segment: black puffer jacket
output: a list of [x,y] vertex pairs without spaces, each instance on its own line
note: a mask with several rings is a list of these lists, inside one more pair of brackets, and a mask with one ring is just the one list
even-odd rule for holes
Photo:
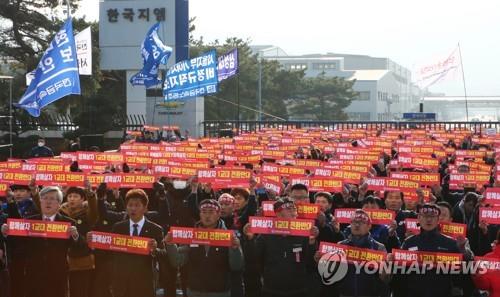
[[271,235],[259,235],[254,240],[246,242],[245,252],[252,253],[253,258],[258,260],[263,279],[263,292],[283,296],[299,294],[307,295],[306,289],[310,280],[310,276],[316,268],[313,257],[316,250],[316,245],[309,245],[309,239],[306,237]]

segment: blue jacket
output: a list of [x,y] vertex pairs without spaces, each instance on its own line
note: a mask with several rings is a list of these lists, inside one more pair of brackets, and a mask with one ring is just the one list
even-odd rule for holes
[[[349,263],[348,267],[348,271],[346,275],[339,283],[339,294],[345,296],[386,296],[388,292],[388,287],[380,278],[378,274],[368,274],[363,271],[358,274],[354,265]],[[355,247],[380,251],[386,251],[384,245],[377,241],[369,234],[362,237],[355,237],[351,235],[348,239],[338,242],[341,244]]]
[[[442,274],[437,274],[435,270],[431,270],[423,274],[409,274],[403,275],[399,274],[393,276],[394,293],[394,297],[451,297],[453,283],[460,279],[458,275]],[[420,234],[409,237],[402,245],[401,249],[406,250],[448,253],[460,253],[456,241],[450,237],[442,235],[437,228],[432,231],[427,231],[421,230]]]

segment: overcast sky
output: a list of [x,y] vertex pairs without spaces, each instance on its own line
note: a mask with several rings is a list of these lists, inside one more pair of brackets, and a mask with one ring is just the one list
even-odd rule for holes
[[[481,0],[477,1],[465,0],[349,0],[345,1],[317,0],[190,0],[190,17],[197,16],[195,36],[204,36],[204,40],[223,39],[231,37],[249,38],[253,44],[271,44],[280,47],[290,55],[334,52],[338,53],[363,54],[378,57],[387,57],[410,69],[416,64],[428,61],[437,54],[450,53],[457,47],[457,42],[461,45],[468,95],[500,95],[500,0]],[[430,87],[431,91],[460,96],[464,93],[460,74],[459,79]],[[85,12],[90,20],[98,20],[98,0],[82,0],[80,13]]]

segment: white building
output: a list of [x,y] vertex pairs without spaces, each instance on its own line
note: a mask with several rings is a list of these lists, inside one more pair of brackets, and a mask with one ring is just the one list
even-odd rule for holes
[[338,54],[334,53],[296,56],[288,56],[280,47],[270,46],[253,46],[252,50],[264,59],[277,60],[285,69],[294,70],[305,70],[306,77],[315,77],[323,72],[328,76],[342,77],[349,80],[356,80],[353,86],[354,90],[359,93],[358,99],[353,102],[346,110],[350,120],[367,121],[373,121],[396,120],[401,118],[404,112],[418,111],[419,97],[412,95],[415,88],[411,83],[411,71],[387,58],[379,58],[361,55]]
[[423,98],[424,112],[432,113],[436,113],[436,120],[441,121],[467,121],[467,109],[468,111],[468,121],[478,122],[480,121],[484,122],[493,121],[495,122],[500,120],[500,96],[471,96],[466,98],[462,96],[427,96]]

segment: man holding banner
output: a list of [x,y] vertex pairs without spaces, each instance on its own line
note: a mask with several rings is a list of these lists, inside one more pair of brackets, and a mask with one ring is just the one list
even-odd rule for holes
[[[439,219],[440,211],[439,207],[433,204],[425,204],[419,208],[418,218],[421,230],[420,234],[409,237],[402,245],[401,249],[413,252],[432,253],[445,253],[450,256],[456,256],[461,259],[463,254],[465,260],[471,260],[463,245],[459,245],[456,240],[442,234],[439,230]],[[453,282],[459,281],[458,275],[444,274],[438,274],[434,269],[424,274],[414,274],[394,275],[394,297],[406,296],[408,297],[433,296],[452,296],[452,292]]]
[[66,297],[68,278],[67,256],[69,249],[85,248],[85,240],[78,232],[73,220],[58,213],[63,200],[63,192],[57,187],[46,187],[40,192],[41,214],[32,216],[25,220],[19,220],[2,225],[2,233],[7,239],[7,245],[11,242],[17,242],[22,245],[26,246],[26,268],[25,273],[27,282],[25,284],[27,297]]
[[[202,200],[199,207],[200,213],[200,221],[196,223],[194,229],[173,227],[164,240],[167,244],[168,256],[173,266],[187,266],[188,274],[188,296],[193,297],[231,297],[231,272],[243,271],[244,260],[239,239],[235,236],[233,231],[217,232],[217,230],[226,230],[225,223],[220,219],[221,211],[221,207],[218,201],[212,199]],[[178,247],[174,243],[187,243],[192,242],[188,245],[182,245]],[[196,238],[191,237],[193,234]]]
[[[156,296],[155,277],[156,260],[162,261],[166,254],[162,241],[163,237],[163,231],[160,226],[146,219],[145,214],[148,209],[148,204],[149,200],[147,194],[141,189],[132,189],[125,195],[125,201],[127,212],[129,219],[117,223],[113,226],[112,233],[133,237],[127,239],[127,242],[147,242],[145,254],[133,254],[126,251],[114,254],[113,258],[112,293],[113,297],[134,297],[139,296],[148,297],[152,297]],[[142,247],[143,245],[137,244],[136,246]]]
[[[308,289],[313,281],[314,262],[313,258],[316,250],[316,239],[319,234],[319,230],[314,224],[314,220],[297,220],[298,213],[295,202],[287,198],[277,200],[274,204],[274,211],[276,215],[276,219],[271,230],[265,230],[268,224],[263,228],[258,220],[250,218],[250,222],[244,228],[244,233],[248,239],[245,251],[252,254],[253,258],[258,260],[263,281],[262,296],[270,297],[285,296],[303,297],[308,295]],[[255,237],[255,232],[263,233]],[[289,231],[285,233],[278,233],[278,228],[280,232]],[[299,228],[293,228],[293,226],[302,226]]]

